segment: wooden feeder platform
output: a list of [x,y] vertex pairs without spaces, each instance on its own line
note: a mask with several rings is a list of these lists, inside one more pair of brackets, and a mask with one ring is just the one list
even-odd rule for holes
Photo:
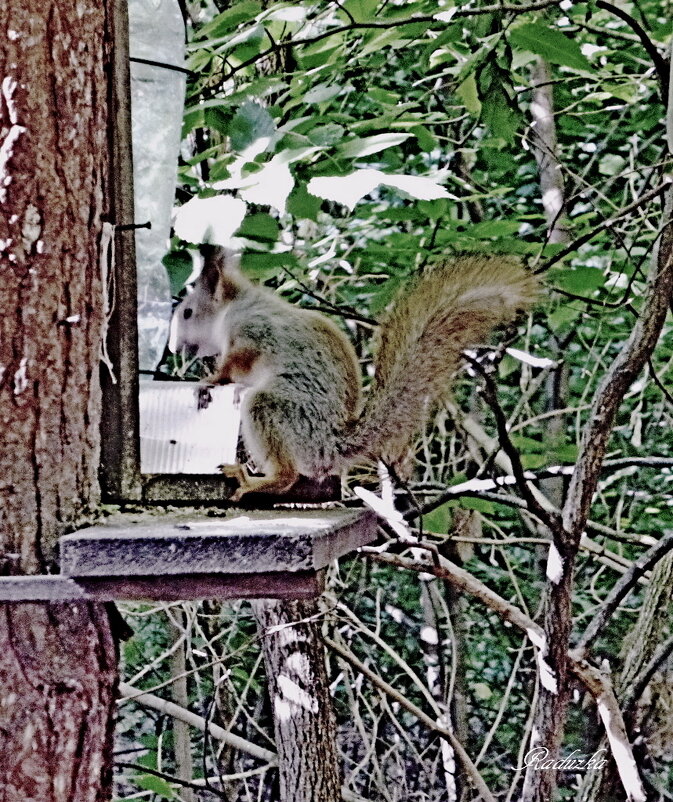
[[262,598],[295,599],[317,597],[324,589],[324,570],[330,562],[373,541],[376,536],[376,515],[368,510],[356,509],[301,510],[234,512],[224,516],[208,517],[201,513],[165,513],[159,516],[143,515],[134,520],[132,516],[116,515],[105,523],[83,529],[60,539],[60,575],[0,577],[0,602],[152,600],[166,601],[208,599]]

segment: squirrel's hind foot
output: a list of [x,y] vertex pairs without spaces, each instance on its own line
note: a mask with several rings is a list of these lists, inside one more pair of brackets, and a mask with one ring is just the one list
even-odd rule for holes
[[227,478],[235,479],[239,485],[229,499],[232,503],[236,503],[249,493],[265,493],[282,494],[288,491],[296,482],[299,478],[299,473],[291,466],[274,462],[268,466],[269,470],[262,476],[251,476],[245,466],[238,464],[225,464],[218,467],[219,472]]

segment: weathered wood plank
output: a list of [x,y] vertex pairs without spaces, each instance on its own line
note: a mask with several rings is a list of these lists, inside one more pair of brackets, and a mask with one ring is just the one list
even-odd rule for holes
[[[143,502],[148,503],[195,503],[228,501],[236,486],[235,481],[216,474],[143,474]],[[322,502],[339,500],[341,496],[341,483],[339,477],[329,476],[322,482],[313,481],[302,476],[289,492],[279,495],[253,493],[249,494],[245,501],[244,507],[259,509],[269,508],[272,504],[292,502]]]
[[73,579],[62,575],[44,576],[21,576],[0,578],[0,603],[138,600],[166,601],[214,599],[268,598],[283,599],[306,599],[318,596],[324,589],[324,572],[306,571],[243,575],[212,574],[192,575],[175,575],[170,577],[148,576],[83,579]]
[[136,524],[114,524],[91,527],[61,538],[61,573],[72,578],[98,578],[151,576],[172,578],[179,575],[229,574],[236,575],[267,574],[279,572],[308,572],[322,569],[331,561],[373,540],[376,535],[376,517],[367,510],[323,509],[306,511],[252,512],[217,518],[168,516]]

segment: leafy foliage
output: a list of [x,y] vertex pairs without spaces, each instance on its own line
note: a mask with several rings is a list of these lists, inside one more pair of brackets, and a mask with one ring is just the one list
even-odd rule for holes
[[[296,302],[342,311],[365,362],[369,355],[370,317],[378,315],[408,276],[433,259],[464,251],[518,254],[546,276],[546,303],[520,331],[518,345],[532,355],[552,359],[556,367],[541,368],[500,352],[496,360],[502,405],[524,468],[533,472],[574,462],[592,396],[634,327],[662,213],[659,194],[653,193],[667,167],[661,84],[637,28],[661,54],[672,33],[667,5],[651,0],[629,10],[639,21],[592,2],[495,11],[493,6],[359,0],[337,2],[196,3],[190,7],[189,42],[190,94],[184,118],[185,157],[179,168],[183,198],[235,197],[245,216],[235,232],[247,248],[243,266]],[[442,584],[356,559],[332,578],[339,604],[355,612],[355,620],[336,607],[329,625],[341,639],[421,708],[428,702],[403,666],[422,676],[439,704],[451,709],[459,736],[472,756],[486,746],[479,768],[494,793],[504,795],[521,780],[512,767],[526,738],[536,672],[531,645],[476,603],[467,605]],[[606,554],[583,550],[577,568],[575,634],[581,633],[622,569],[673,524],[670,506],[672,464],[646,463],[649,457],[673,458],[670,396],[672,333],[666,326],[650,366],[628,392],[610,441],[608,458],[591,515],[594,541]],[[415,719],[361,684],[348,666],[333,665],[346,787],[371,799],[448,799],[440,745]],[[544,580],[539,530],[502,502],[475,492],[476,498],[446,501],[422,518],[425,540],[466,567],[501,596],[535,616]],[[419,445],[415,503],[422,503],[466,479],[498,476],[494,441],[470,439],[456,414],[443,412]],[[532,72],[540,56],[549,64],[558,159],[565,186],[566,242],[550,242],[539,185],[536,130],[531,124]],[[219,610],[217,620],[231,692],[249,717],[240,730],[255,738],[249,719],[270,723],[259,698],[263,686],[254,651],[240,645],[254,638],[249,619]],[[671,787],[670,722],[653,714],[642,724],[653,745],[646,774],[654,787]],[[198,652],[203,646],[196,613],[191,630],[193,704],[208,710],[219,692]],[[610,622],[594,652],[619,667],[621,642],[635,620],[637,595]],[[474,393],[480,378],[462,373],[456,389],[457,402],[493,436],[493,415]],[[126,655],[135,671],[165,643],[143,623]],[[566,749],[593,750],[597,734],[579,708],[573,710]],[[185,272],[183,249],[200,238],[186,223],[166,264],[176,285]],[[542,475],[540,486],[558,507],[566,480]],[[576,798],[577,776],[562,777],[562,799]],[[229,798],[244,799],[252,786],[245,780]],[[158,665],[150,685],[166,681],[166,666]],[[145,780],[135,784],[160,795],[169,791]],[[399,658],[372,644],[373,631]],[[219,765],[211,750],[202,765]],[[459,777],[459,799],[470,796]],[[470,521],[466,536],[457,524]],[[670,689],[670,669],[661,682]],[[423,638],[432,629],[435,645]]]

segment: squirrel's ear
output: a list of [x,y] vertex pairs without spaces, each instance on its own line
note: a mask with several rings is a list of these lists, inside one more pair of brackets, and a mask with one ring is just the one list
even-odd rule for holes
[[230,297],[231,293],[228,289],[235,277],[240,275],[239,267],[240,255],[228,249],[218,245],[204,244],[199,247],[204,262],[200,277],[210,295],[215,298],[221,295],[225,298]]

